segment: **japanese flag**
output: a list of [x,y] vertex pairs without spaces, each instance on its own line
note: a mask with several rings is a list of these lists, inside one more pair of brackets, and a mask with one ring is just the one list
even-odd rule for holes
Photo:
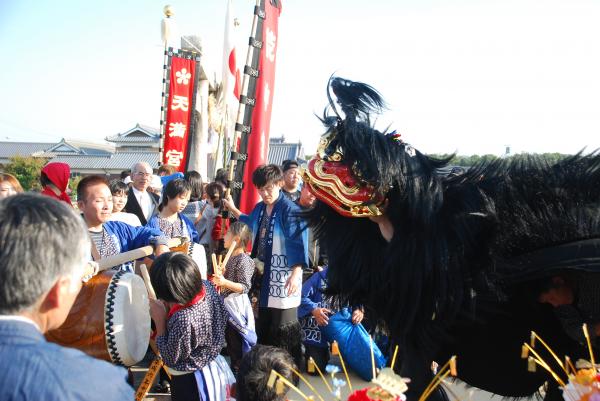
[[[241,85],[240,76],[240,71],[237,65],[236,58],[236,53],[234,35],[234,19],[232,15],[232,11],[231,0],[228,0],[225,25],[223,55],[223,69],[222,74],[224,102],[231,112],[233,107],[237,105],[239,101]],[[236,116],[230,116],[235,120]]]

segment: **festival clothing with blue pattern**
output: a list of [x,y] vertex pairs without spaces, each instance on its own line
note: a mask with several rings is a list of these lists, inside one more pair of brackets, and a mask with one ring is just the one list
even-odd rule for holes
[[[300,303],[300,294],[298,293],[288,296],[284,287],[286,281],[292,272],[292,267],[299,266],[303,267],[307,265],[304,241],[302,231],[305,227],[298,215],[300,208],[281,192],[273,207],[265,235],[264,252],[262,253],[264,265],[259,302],[259,306],[280,309],[287,309],[297,307]],[[261,221],[266,213],[266,204],[261,201],[254,208],[250,215],[241,214],[239,220],[252,228],[254,241],[252,255],[256,256],[259,243]],[[301,286],[301,275],[299,275],[297,285],[299,289]]]
[[156,214],[151,217],[146,226],[147,227],[161,231],[165,235],[169,238],[179,237],[182,236],[187,238],[192,242],[199,243],[199,235],[192,221],[182,213],[177,213],[177,219],[171,223],[169,228],[167,228],[166,219],[161,218],[160,216]]
[[[103,230],[99,242],[94,241],[101,257],[104,258],[149,245],[163,244],[167,244],[167,239],[160,230],[141,226],[135,227],[119,221],[108,221],[102,224]],[[134,273],[133,262],[129,262],[114,268],[116,270],[121,270]]]
[[156,338],[156,343],[167,366],[178,371],[193,371],[201,369],[207,365],[218,356],[225,343],[225,331],[228,315],[225,309],[222,298],[218,294],[210,282],[203,280],[204,298],[195,304],[179,309],[168,319],[166,332]]

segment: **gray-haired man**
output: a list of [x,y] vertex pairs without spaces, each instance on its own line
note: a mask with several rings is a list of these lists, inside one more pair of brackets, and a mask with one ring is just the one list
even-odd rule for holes
[[19,194],[0,201],[0,372],[0,400],[133,400],[133,390],[126,382],[126,371],[103,361],[94,359],[77,350],[62,347],[45,341],[43,333],[59,327],[65,320],[81,287],[81,281],[90,247],[87,231],[80,217],[66,205],[48,197],[32,194]]
[[153,193],[148,190],[151,184],[153,175],[153,171],[150,165],[146,162],[138,162],[132,166],[131,170],[132,184],[132,190],[129,191],[128,198],[124,211],[135,214],[140,220],[142,225],[146,224],[158,206],[159,196]]

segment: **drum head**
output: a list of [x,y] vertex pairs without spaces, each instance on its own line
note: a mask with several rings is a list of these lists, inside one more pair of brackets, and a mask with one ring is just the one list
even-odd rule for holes
[[105,324],[107,348],[113,363],[130,366],[142,360],[146,353],[149,342],[150,328],[149,302],[146,287],[141,277],[131,273],[120,272],[115,274],[106,292],[105,312],[106,326]]
[[207,279],[207,266],[206,253],[204,249],[203,245],[196,243],[190,243],[189,247],[188,254],[197,264],[201,274],[202,279],[205,280]]

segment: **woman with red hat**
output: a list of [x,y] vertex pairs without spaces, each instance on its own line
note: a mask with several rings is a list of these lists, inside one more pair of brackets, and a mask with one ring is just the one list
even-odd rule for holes
[[43,187],[42,194],[65,202],[72,206],[71,198],[66,193],[70,176],[70,169],[69,164],[57,162],[51,162],[41,169],[41,173],[40,180]]

